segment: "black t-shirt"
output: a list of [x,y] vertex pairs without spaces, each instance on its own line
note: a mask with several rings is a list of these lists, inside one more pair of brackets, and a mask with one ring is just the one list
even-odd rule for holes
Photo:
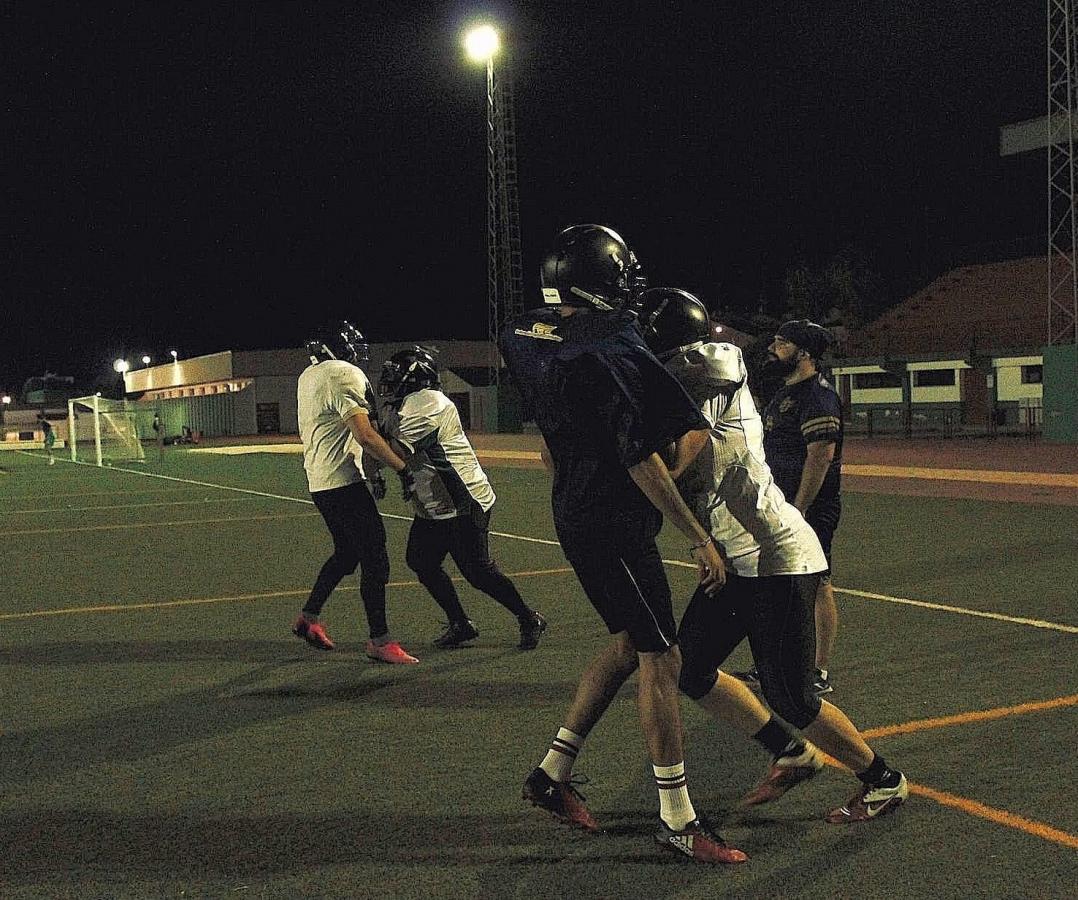
[[647,349],[631,314],[580,313],[563,319],[555,311],[542,309],[526,313],[503,329],[499,345],[515,383],[521,391],[527,410],[540,428],[554,461],[553,512],[559,532],[595,536],[626,529],[644,536],[654,536],[661,526],[661,515],[632,480],[627,470],[691,430],[708,428],[707,422],[686,392]]
[[818,441],[835,442],[834,456],[814,504],[837,499],[840,493],[841,461],[843,438],[841,400],[831,385],[818,373],[812,377],[780,388],[768,404],[763,414],[765,457],[776,482],[791,504],[796,496],[807,455],[807,444]]

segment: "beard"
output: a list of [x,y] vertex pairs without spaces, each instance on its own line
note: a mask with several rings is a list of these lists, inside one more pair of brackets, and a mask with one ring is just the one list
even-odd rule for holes
[[794,359],[786,360],[782,360],[773,354],[769,353],[762,365],[761,370],[765,375],[776,377],[784,377],[792,373],[797,367],[797,363]]

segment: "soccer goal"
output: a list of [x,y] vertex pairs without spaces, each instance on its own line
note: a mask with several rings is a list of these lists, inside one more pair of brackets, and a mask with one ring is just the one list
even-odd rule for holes
[[113,400],[96,396],[90,396],[68,400],[68,414],[70,457],[72,461],[93,461],[98,467],[121,461],[142,461],[146,458],[140,436],[140,416],[142,412],[134,402],[122,400]]

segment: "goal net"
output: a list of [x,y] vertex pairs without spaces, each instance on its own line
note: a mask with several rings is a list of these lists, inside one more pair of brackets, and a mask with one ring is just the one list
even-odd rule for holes
[[153,410],[131,401],[109,399],[98,396],[69,399],[68,412],[71,460],[93,462],[100,467],[119,461],[143,461],[145,456],[140,436],[147,428],[141,421],[148,413],[152,420]]

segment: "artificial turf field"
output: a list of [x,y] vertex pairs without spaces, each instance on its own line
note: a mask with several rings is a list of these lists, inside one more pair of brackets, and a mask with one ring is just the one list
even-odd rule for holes
[[[1066,897],[1078,894],[1078,813],[1073,774],[1078,717],[1077,505],[1042,505],[847,492],[835,563],[841,620],[832,697],[915,785],[911,801],[894,816],[858,827],[827,826],[820,817],[857,789],[850,774],[831,768],[780,801],[743,815],[729,812],[767,766],[759,748],[684,703],[689,783],[694,801],[751,860],[738,867],[704,867],[663,853],[651,843],[657,800],[628,685],[590,738],[576,768],[592,778],[583,793],[608,834],[591,836],[561,829],[520,800],[520,785],[555,733],[585,660],[608,640],[556,545],[493,536],[494,555],[551,626],[538,651],[516,651],[516,623],[498,605],[462,585],[462,602],[483,633],[472,648],[436,652],[428,643],[441,630],[440,612],[402,563],[407,520],[387,519],[393,574],[389,597],[390,627],[422,665],[396,668],[368,661],[361,651],[365,630],[354,578],[342,583],[323,615],[339,651],[320,654],[290,636],[289,626],[330,546],[323,524],[307,498],[298,455],[219,456],[178,451],[125,473],[7,452],[0,459],[0,897],[641,897]],[[494,530],[548,541],[554,538],[544,472],[487,467],[499,496]],[[669,567],[679,611],[693,588],[692,569]],[[663,533],[666,558],[685,560],[683,539]],[[391,517],[408,513],[393,490],[381,510]],[[947,609],[897,603],[896,598],[924,601]],[[742,647],[728,668],[750,662]]]

